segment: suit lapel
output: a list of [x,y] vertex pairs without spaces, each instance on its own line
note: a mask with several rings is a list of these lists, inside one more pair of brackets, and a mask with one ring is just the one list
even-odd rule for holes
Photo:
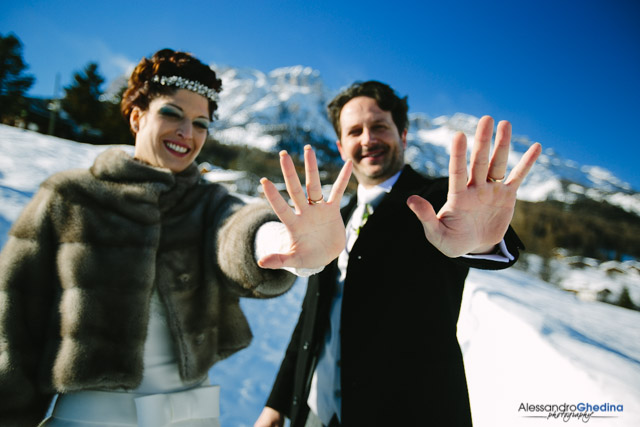
[[345,207],[341,208],[341,213],[345,226],[354,210],[357,205],[357,195],[350,199],[348,203]]

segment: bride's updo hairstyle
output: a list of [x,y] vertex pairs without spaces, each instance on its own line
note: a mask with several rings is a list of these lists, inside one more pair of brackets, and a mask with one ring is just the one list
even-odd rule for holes
[[218,94],[222,89],[221,81],[213,70],[189,53],[166,49],[157,52],[150,58],[143,58],[136,67],[129,78],[128,86],[122,97],[121,106],[121,111],[127,122],[134,107],[138,107],[143,111],[147,110],[151,101],[158,96],[172,94],[179,89],[186,89],[204,96],[208,99],[209,119],[213,119],[217,106]]

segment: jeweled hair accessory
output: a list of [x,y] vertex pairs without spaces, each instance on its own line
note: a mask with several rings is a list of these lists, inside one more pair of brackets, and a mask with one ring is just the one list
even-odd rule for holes
[[189,80],[179,76],[162,76],[154,75],[152,81],[164,86],[171,86],[191,91],[206,97],[210,100],[216,102],[218,101],[218,93],[213,89],[197,81]]

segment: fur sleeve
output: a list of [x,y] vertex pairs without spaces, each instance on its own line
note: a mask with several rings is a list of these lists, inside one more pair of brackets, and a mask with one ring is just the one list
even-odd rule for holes
[[52,234],[49,220],[51,191],[41,189],[27,206],[10,231],[9,239],[0,255],[0,426],[36,425],[43,419],[53,394],[44,392],[39,386],[45,343],[45,328],[53,321],[50,317],[55,311],[52,306],[52,282],[55,276]]
[[217,249],[217,256],[219,265],[224,274],[230,278],[233,282],[238,283],[248,296],[263,298],[274,297],[282,294],[290,288],[295,280],[295,276],[283,270],[275,270],[259,268],[255,259],[254,246],[257,231],[261,225],[269,221],[277,221],[276,217],[269,206],[264,203],[250,203],[239,209],[228,218],[218,234]]

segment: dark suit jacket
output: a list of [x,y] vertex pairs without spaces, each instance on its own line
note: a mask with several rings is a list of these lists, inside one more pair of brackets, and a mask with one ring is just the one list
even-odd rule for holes
[[[447,179],[426,179],[406,165],[403,172],[390,193],[385,196],[361,232],[350,254],[342,305],[341,346],[342,421],[344,426],[471,426],[471,418],[462,355],[456,338],[456,328],[465,279],[470,266],[488,269],[506,268],[512,264],[461,258],[453,259],[444,256],[425,239],[422,225],[405,203],[411,194],[419,194],[431,202],[436,210],[446,202]],[[321,273],[310,278],[300,317],[266,405],[285,413],[292,421],[292,427],[303,426],[309,410],[306,402],[312,375],[329,325],[329,313],[338,272],[335,260]],[[505,238],[510,252],[517,257],[518,249],[524,246],[510,228]],[[355,205],[354,199],[342,212],[347,219]]]

